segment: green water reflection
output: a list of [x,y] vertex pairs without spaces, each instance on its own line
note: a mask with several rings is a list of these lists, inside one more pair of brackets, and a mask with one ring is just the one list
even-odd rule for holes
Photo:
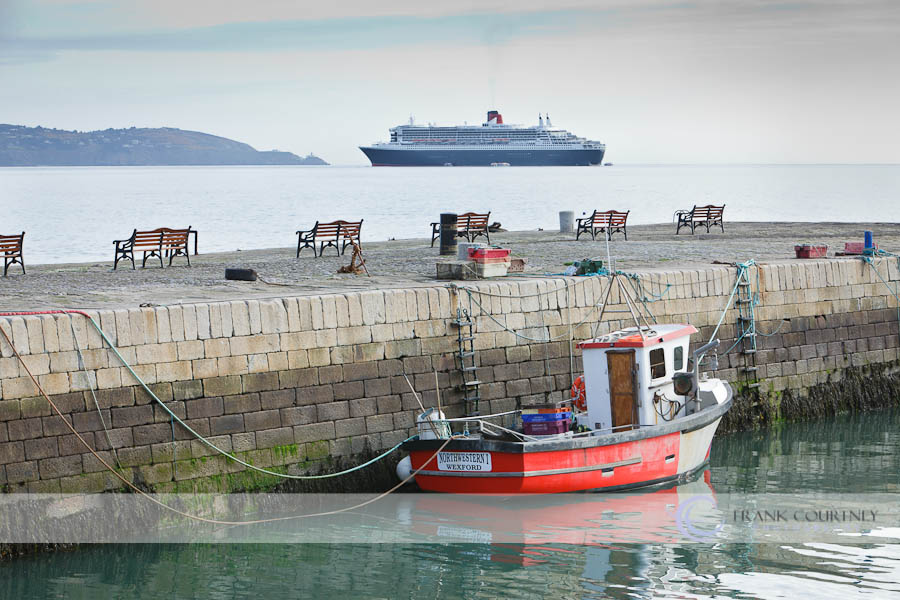
[[[17,560],[0,565],[0,598],[285,598],[302,597],[451,598],[502,597],[741,598],[854,597],[879,598],[900,597],[900,546],[811,544],[797,544],[663,545],[580,546],[558,545],[532,546],[487,544],[377,545],[158,545],[96,546]],[[748,432],[717,438],[711,455],[709,481],[716,492],[800,492],[810,490],[837,492],[892,492],[900,487],[900,409],[845,417],[833,422],[789,424],[770,431]]]

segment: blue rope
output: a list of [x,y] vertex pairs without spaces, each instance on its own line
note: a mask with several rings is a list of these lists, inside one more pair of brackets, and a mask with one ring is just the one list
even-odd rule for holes
[[[889,284],[881,275],[876,266],[871,256],[861,256],[862,260],[868,264],[875,272],[878,277],[888,290],[898,302],[897,315],[898,313],[898,323],[900,323],[900,297]],[[898,268],[900,270],[900,256],[877,249],[876,254],[880,256],[889,256],[897,258]]]

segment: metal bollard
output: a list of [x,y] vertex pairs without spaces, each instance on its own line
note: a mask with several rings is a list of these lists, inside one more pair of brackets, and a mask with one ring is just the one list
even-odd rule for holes
[[455,255],[457,252],[457,231],[458,217],[456,213],[441,213],[440,218],[440,255]]

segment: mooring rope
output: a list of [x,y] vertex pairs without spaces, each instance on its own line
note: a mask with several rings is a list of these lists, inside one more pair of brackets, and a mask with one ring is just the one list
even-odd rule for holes
[[[308,514],[243,521],[227,521],[194,515],[169,506],[137,486],[108,463],[84,438],[64,416],[59,408],[45,391],[13,344],[11,338],[1,326],[0,332],[18,360],[41,395],[48,403],[52,409],[85,448],[109,471],[132,491],[164,509],[189,519],[210,524],[226,526],[235,526],[261,524],[307,518],[329,516],[357,510],[375,502],[394,492],[410,481],[420,472],[427,467],[450,442],[461,436],[451,436],[418,468],[400,482],[388,490],[370,499],[350,507]],[[66,313],[79,314],[75,311],[55,311]],[[13,316],[6,313],[0,313],[0,316]],[[31,313],[35,314],[48,314],[46,313]]]
[[75,347],[79,361],[79,366],[85,374],[85,378],[87,382],[93,402],[98,414],[98,417],[102,426],[109,446],[117,465],[121,467],[117,451],[113,444],[95,392],[94,387],[91,381],[77,336],[74,325],[74,319],[69,318],[69,323],[73,339],[73,343]]
[[[864,255],[860,258],[872,268],[881,281],[898,302],[897,312],[898,318],[898,323],[900,323],[900,296],[890,285],[881,274],[878,270],[872,257]],[[900,270],[900,255],[890,253],[879,249],[874,252],[875,256],[889,256],[897,259],[898,270]]]
[[[470,300],[472,302],[481,309],[482,313],[493,321],[504,330],[512,334],[521,339],[541,343],[548,343],[554,341],[558,341],[570,337],[570,332],[568,331],[556,336],[550,336],[548,330],[546,338],[536,338],[519,333],[500,321],[491,314],[478,300],[473,297],[469,288],[458,288],[467,292]],[[584,318],[571,327],[577,327],[585,323],[593,313],[603,302],[598,302],[591,307],[591,309]],[[540,308],[542,313],[544,308]]]
[[0,316],[21,316],[51,314],[77,314],[86,318],[93,326],[118,359],[145,391],[149,395],[169,414],[170,418],[178,423],[199,441],[226,458],[253,470],[264,474],[286,479],[299,480],[310,480],[323,479],[341,476],[360,470],[386,457],[401,447],[403,443],[415,439],[417,435],[411,436],[363,464],[339,472],[316,475],[295,475],[274,471],[253,465],[220,448],[200,434],[188,425],[165,404],[148,386],[121,354],[106,334],[90,315],[82,311],[74,310],[49,311],[18,313],[0,313]]

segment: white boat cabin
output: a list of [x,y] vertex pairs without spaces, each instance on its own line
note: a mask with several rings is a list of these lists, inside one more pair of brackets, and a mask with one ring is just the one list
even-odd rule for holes
[[640,329],[632,327],[579,343],[583,353],[585,394],[587,414],[578,416],[579,423],[602,434],[611,431],[624,431],[631,427],[657,425],[688,414],[691,407],[679,411],[679,402],[686,399],[675,394],[673,384],[673,373],[689,371],[689,337],[698,330],[689,324],[664,324]]

